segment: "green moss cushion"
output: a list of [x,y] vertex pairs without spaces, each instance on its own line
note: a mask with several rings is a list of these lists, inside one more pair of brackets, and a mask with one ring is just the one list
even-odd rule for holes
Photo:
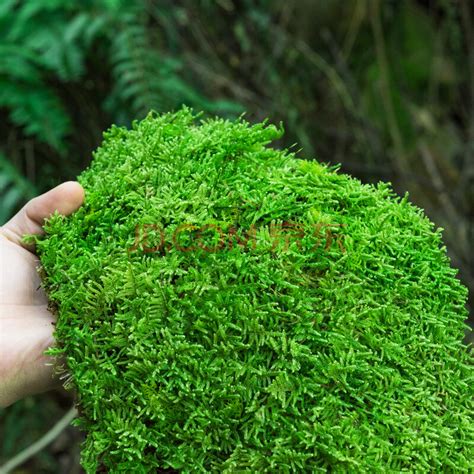
[[174,114],[151,115],[128,130],[112,126],[91,165],[79,178],[86,191],[85,205],[71,217],[54,216],[46,226],[47,237],[38,243],[46,288],[58,316],[54,354],[66,356],[69,385],[77,390],[80,426],[88,432],[81,460],[87,472],[167,472],[324,472],[468,471],[473,459],[473,374],[471,352],[463,344],[466,292],[450,266],[439,232],[417,207],[396,196],[387,184],[367,185],[316,162],[297,159],[290,153],[268,147],[282,132],[271,125],[199,119],[186,108]]

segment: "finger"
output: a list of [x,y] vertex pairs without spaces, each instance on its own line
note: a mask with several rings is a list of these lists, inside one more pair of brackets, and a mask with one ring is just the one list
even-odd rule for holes
[[28,202],[18,213],[1,228],[2,233],[10,240],[32,251],[32,246],[24,244],[22,241],[24,234],[42,235],[43,231],[44,221],[56,211],[64,215],[69,215],[79,208],[83,202],[84,198],[84,191],[81,185],[76,182],[70,181],[62,184]]

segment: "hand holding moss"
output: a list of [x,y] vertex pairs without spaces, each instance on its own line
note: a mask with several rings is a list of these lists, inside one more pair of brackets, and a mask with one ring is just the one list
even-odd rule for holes
[[40,279],[36,270],[38,263],[33,247],[21,242],[25,234],[42,235],[44,220],[56,211],[65,215],[69,215],[81,206],[84,198],[84,191],[77,182],[66,182],[27,203],[12,219],[0,228],[0,259],[1,263],[0,284],[0,406],[6,406],[27,395],[47,390],[57,384],[52,375],[52,367],[43,351],[53,344],[53,324],[56,318],[48,311],[46,295],[40,287]]

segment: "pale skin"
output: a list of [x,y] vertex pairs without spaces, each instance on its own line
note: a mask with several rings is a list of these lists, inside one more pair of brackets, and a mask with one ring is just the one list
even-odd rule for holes
[[84,191],[77,182],[66,182],[31,200],[9,221],[0,228],[0,407],[5,407],[26,396],[48,390],[60,384],[53,374],[53,361],[43,352],[54,344],[53,334],[55,317],[47,309],[47,296],[40,287],[40,280],[37,270],[39,263],[33,247],[22,242],[23,236],[27,234],[43,235],[44,220],[56,211],[64,215],[69,215],[80,207],[84,199]]

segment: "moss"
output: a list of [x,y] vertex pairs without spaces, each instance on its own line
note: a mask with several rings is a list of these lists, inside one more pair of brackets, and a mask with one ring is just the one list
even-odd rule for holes
[[60,345],[52,353],[65,356],[70,376],[67,383],[78,391],[79,424],[87,433],[81,460],[88,473],[103,467],[111,472],[155,472],[161,468],[186,472],[270,472],[365,471],[376,472],[468,470],[473,458],[473,372],[470,351],[463,343],[466,291],[456,278],[442,245],[441,234],[419,209],[394,194],[389,185],[368,186],[315,161],[297,160],[293,154],[267,146],[283,132],[268,124],[249,125],[244,121],[202,120],[186,108],[174,114],[151,115],[128,130],[112,126],[88,169],[79,178],[86,191],[85,205],[71,217],[52,216],[46,227],[47,236],[38,243],[46,290],[59,315],[55,334]]

